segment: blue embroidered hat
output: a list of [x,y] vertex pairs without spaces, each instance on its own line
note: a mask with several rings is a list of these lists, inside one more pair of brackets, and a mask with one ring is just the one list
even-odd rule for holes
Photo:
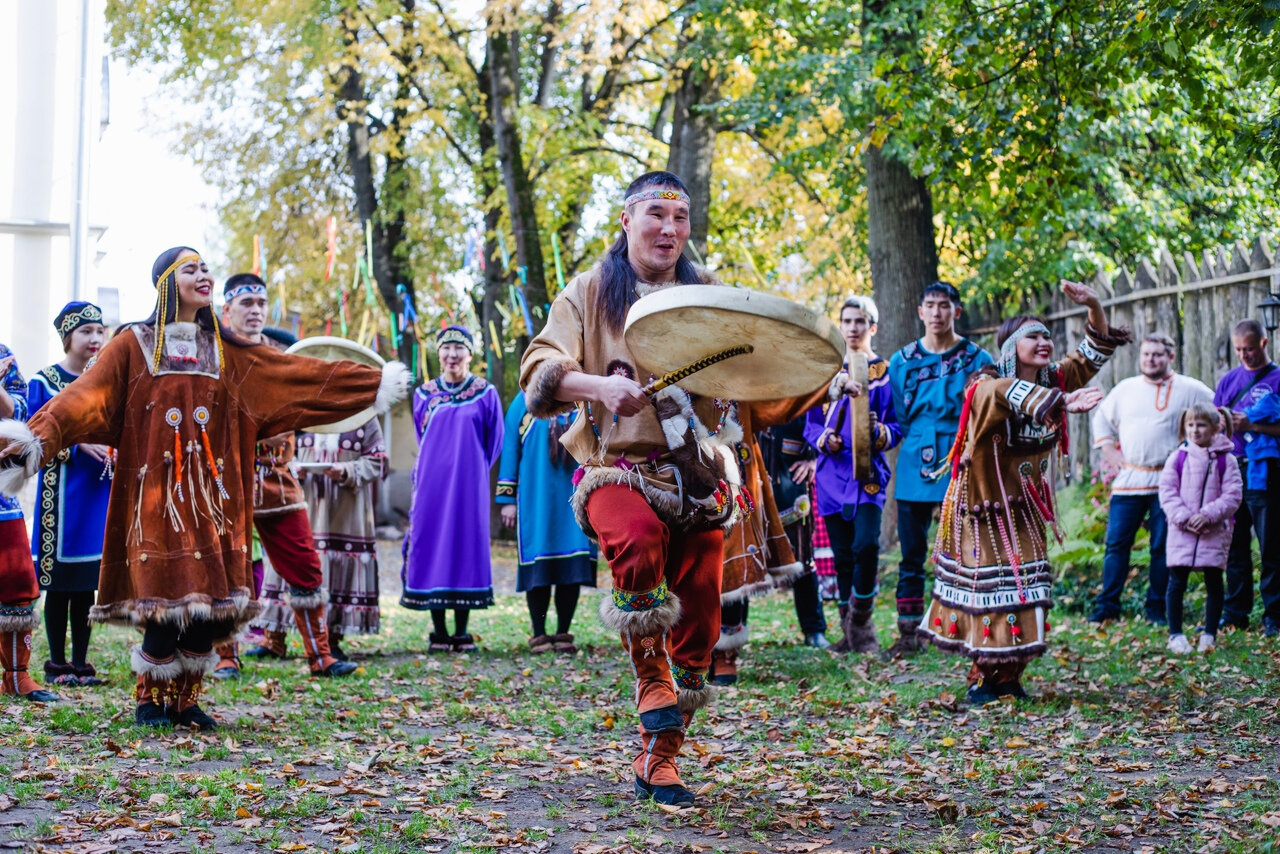
[[464,327],[456,325],[451,325],[439,331],[436,335],[436,344],[437,350],[446,344],[453,343],[461,344],[470,352],[474,352],[474,340],[470,332]]
[[71,301],[59,313],[54,320],[54,325],[63,341],[76,329],[82,326],[95,323],[103,324],[103,314],[101,309],[92,303],[81,301]]

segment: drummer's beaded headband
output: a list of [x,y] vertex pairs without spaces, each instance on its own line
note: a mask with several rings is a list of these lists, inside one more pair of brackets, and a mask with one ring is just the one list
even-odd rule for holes
[[55,326],[61,338],[65,340],[75,329],[88,324],[103,324],[103,315],[101,309],[92,303],[82,303],[77,306],[73,303],[63,310],[55,322]]
[[1049,335],[1050,331],[1043,323],[1032,321],[1024,324],[1006,339],[1002,346],[997,366],[999,373],[1002,377],[1015,377],[1017,373],[1017,343],[1031,334],[1040,334]]
[[[155,344],[152,356],[153,372],[158,372],[164,351],[164,333],[167,322],[168,304],[168,281],[178,268],[188,263],[202,264],[201,256],[193,250],[182,254],[153,282],[158,292],[156,315]],[[223,369],[225,365],[219,323],[215,312],[210,311],[218,360],[219,370]],[[175,318],[179,296],[175,277],[173,281],[173,287],[175,303]]]
[[224,294],[225,300],[228,304],[240,296],[247,295],[266,296],[267,292],[267,286],[255,283],[247,283],[233,288]]
[[624,201],[624,209],[629,208],[634,204],[645,201],[656,200],[676,201],[690,204],[690,198],[688,194],[677,189],[667,188],[656,188],[643,190],[626,197]]
[[436,337],[436,342],[437,350],[450,343],[459,344],[465,347],[469,352],[473,352],[474,342],[470,335],[460,327],[450,326],[440,331]]

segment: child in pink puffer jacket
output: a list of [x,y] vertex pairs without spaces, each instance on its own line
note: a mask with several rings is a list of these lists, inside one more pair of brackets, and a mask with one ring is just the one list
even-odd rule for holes
[[1243,481],[1232,451],[1230,416],[1207,403],[1199,403],[1186,410],[1180,419],[1179,436],[1183,441],[1167,460],[1160,477],[1159,498],[1168,523],[1166,552],[1169,575],[1166,604],[1169,629],[1168,650],[1182,655],[1193,651],[1182,629],[1183,599],[1190,572],[1201,571],[1204,575],[1206,595],[1205,629],[1199,640],[1198,651],[1209,654],[1215,647],[1215,635],[1223,606],[1223,573],[1232,538],[1235,512],[1242,500]]

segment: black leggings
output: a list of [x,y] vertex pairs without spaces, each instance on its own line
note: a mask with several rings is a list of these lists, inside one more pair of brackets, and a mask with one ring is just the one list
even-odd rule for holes
[[214,640],[229,637],[235,629],[233,621],[210,621],[196,620],[181,628],[171,623],[150,622],[145,625],[141,647],[144,653],[153,660],[160,661],[172,657],[176,651],[180,650],[192,657],[207,656],[212,650]]
[[1222,568],[1205,568],[1169,567],[1169,580],[1166,596],[1166,610],[1170,634],[1183,634],[1183,600],[1190,572],[1203,572],[1206,595],[1204,634],[1216,635],[1223,608],[1224,593],[1223,572]]
[[85,666],[91,631],[88,618],[90,609],[95,602],[95,591],[62,592],[58,591],[47,591],[45,595],[45,623],[52,664],[66,665],[65,653],[67,624],[70,617],[72,649],[72,664],[81,667]]
[[[434,633],[440,636],[449,636],[446,623],[446,609],[431,609]],[[454,610],[455,622],[455,635],[466,635],[470,609],[459,608]]]
[[[555,602],[557,621],[557,634],[565,634],[569,632],[575,614],[580,592],[580,584],[561,584],[555,586]],[[530,588],[525,592],[534,637],[546,635],[546,620],[551,598],[551,585]]]

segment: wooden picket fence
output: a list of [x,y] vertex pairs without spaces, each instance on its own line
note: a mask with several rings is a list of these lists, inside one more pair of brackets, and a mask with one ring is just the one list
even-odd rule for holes
[[[1280,292],[1280,270],[1266,238],[1261,236],[1248,245],[1241,242],[1204,252],[1200,258],[1186,251],[1179,260],[1163,249],[1155,259],[1143,259],[1134,272],[1122,268],[1113,278],[1099,272],[1090,283],[1100,293],[1113,325],[1127,326],[1134,331],[1135,345],[1122,348],[1097,377],[1097,384],[1108,391],[1119,381],[1138,374],[1138,343],[1147,333],[1164,332],[1177,342],[1176,370],[1213,386],[1236,363],[1229,332],[1236,322],[1248,318],[1262,319],[1257,306],[1271,291]],[[1047,318],[1057,346],[1072,349],[1082,335],[1087,312],[1055,291],[1038,305],[1028,302],[1016,307],[983,303],[967,307],[964,316],[965,333],[996,353],[995,334],[1001,318],[1024,312],[1041,313]],[[1071,459],[1065,475],[1070,479],[1082,475],[1089,463],[1092,440],[1087,416],[1071,417]]]

